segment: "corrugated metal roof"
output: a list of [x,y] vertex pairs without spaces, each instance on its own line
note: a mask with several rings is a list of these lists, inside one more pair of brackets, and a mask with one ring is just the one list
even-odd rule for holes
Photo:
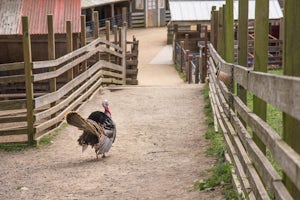
[[47,14],[53,14],[54,24],[54,33],[66,33],[66,21],[72,21],[72,32],[80,32],[81,26],[80,28],[81,5],[81,0],[23,0],[22,16],[28,16],[30,24],[29,25],[31,34],[47,34]]
[[82,9],[90,8],[95,7],[102,5],[104,5],[114,3],[128,1],[130,0],[81,0],[81,5]]
[[31,34],[47,34],[47,14],[53,14],[54,22],[54,33],[66,33],[66,21],[72,21],[72,28],[73,32],[80,32],[81,28],[80,24],[81,8],[81,0],[16,0],[0,0],[0,35],[7,35],[22,34],[22,24],[21,20],[22,16],[28,16],[29,20],[29,26]]
[[[171,19],[173,21],[209,21],[211,16],[211,10],[212,6],[216,6],[218,10],[218,8],[224,5],[226,1],[225,0],[213,1],[209,0],[203,1],[188,1],[182,0],[184,1],[175,0],[177,1],[169,1],[170,5]],[[277,0],[270,0],[269,5],[269,18],[272,19],[279,19],[283,17],[283,14],[279,4]],[[254,19],[255,13],[255,1],[253,0],[249,0],[249,19]],[[234,2],[234,17],[237,21],[238,17],[238,1],[236,0]]]

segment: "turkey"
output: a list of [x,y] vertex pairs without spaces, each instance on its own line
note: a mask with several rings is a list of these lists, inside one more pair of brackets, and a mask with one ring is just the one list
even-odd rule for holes
[[116,126],[111,117],[111,113],[109,107],[108,100],[103,100],[102,105],[104,108],[104,112],[98,111],[93,112],[89,115],[88,119],[85,119],[76,112],[72,111],[66,115],[66,119],[67,123],[78,128],[84,132],[79,136],[78,142],[82,147],[82,152],[90,145],[95,149],[96,157],[101,154],[105,157],[105,153],[107,153],[110,149],[115,140],[116,136]]

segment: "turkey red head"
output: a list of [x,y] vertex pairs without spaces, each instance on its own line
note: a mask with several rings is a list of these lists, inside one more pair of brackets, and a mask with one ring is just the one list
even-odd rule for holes
[[111,116],[111,112],[110,112],[108,100],[103,100],[102,105],[103,106],[105,110],[105,114],[109,115],[110,116]]

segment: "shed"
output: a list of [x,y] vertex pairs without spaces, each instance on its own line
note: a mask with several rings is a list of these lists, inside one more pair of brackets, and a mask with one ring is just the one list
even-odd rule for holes
[[[225,4],[227,2],[224,0],[193,0],[195,1],[187,0],[170,0],[171,21],[176,24],[195,24],[205,22],[210,22],[211,14],[211,10],[214,5],[217,9]],[[270,0],[269,5],[270,9],[269,10],[269,16],[270,20],[279,20],[284,17],[278,0]],[[255,15],[255,0],[249,0],[249,20],[253,20]],[[234,19],[237,20],[238,18],[238,0],[234,0]]]
[[33,60],[48,60],[47,43],[47,39],[48,35],[47,30],[47,14],[53,14],[54,28],[56,43],[56,58],[66,54],[66,21],[71,21],[75,47],[78,40],[80,31],[81,1],[79,0],[23,0],[0,0],[0,49],[2,49],[0,56],[0,63],[7,63],[23,61],[22,40],[22,16],[28,16],[29,20],[29,30],[31,35],[32,47],[32,54]]

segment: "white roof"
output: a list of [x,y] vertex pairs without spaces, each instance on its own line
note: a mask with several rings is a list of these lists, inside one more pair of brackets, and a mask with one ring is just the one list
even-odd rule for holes
[[95,7],[108,4],[120,2],[127,1],[129,0],[81,0],[81,8],[83,9],[88,8]]
[[[224,5],[226,1],[225,0],[207,1],[197,1],[193,0],[195,1],[169,1],[170,5],[171,19],[173,21],[210,21],[211,15],[211,10],[213,6],[216,6],[217,10]],[[269,5],[269,19],[278,19],[283,18],[283,14],[279,4],[277,0],[270,0]],[[255,13],[255,0],[249,0],[249,19],[254,19]],[[238,18],[238,1],[236,0],[234,2],[234,19],[237,20]]]

